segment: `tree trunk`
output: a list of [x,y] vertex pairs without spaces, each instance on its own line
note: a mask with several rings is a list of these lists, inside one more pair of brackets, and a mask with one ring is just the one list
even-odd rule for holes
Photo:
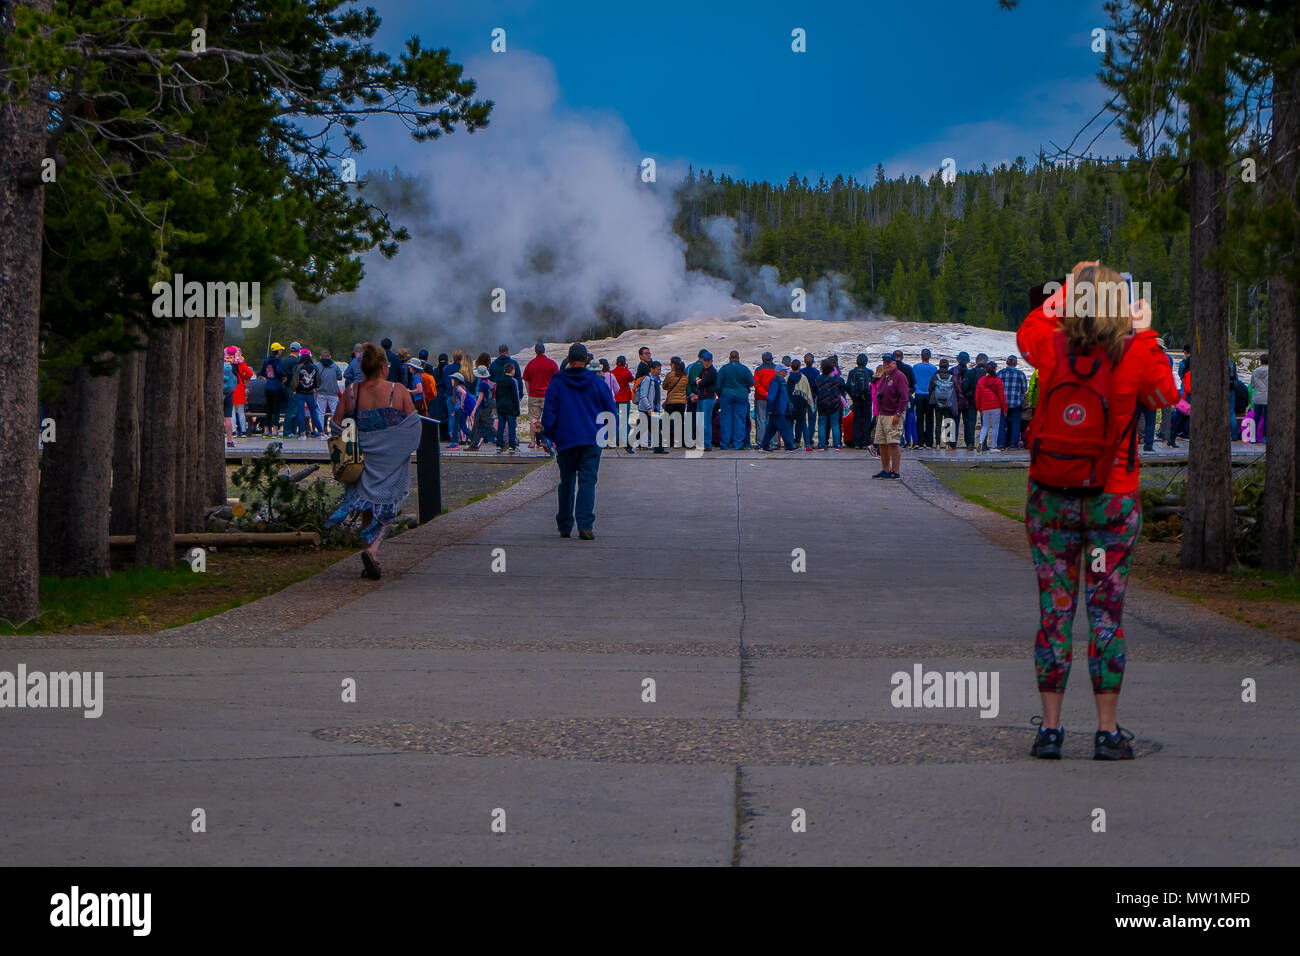
[[[0,483],[0,525],[7,539],[0,549],[0,619],[23,624],[39,614],[39,580],[37,508],[39,480],[37,445],[39,416],[38,403],[39,307],[40,303],[44,194],[39,178],[45,150],[45,133],[48,116],[46,85],[33,82],[26,103],[19,101],[12,83],[0,79],[0,92],[9,98],[0,107],[0,457],[4,462],[4,479]],[[4,41],[13,28],[12,20],[0,26],[0,77],[5,77]],[[52,0],[24,0],[22,4],[47,13],[51,9]],[[5,7],[11,15],[15,7],[11,4]]]
[[205,489],[203,505],[224,505],[227,494],[225,459],[225,429],[222,388],[224,356],[225,320],[221,317],[207,319],[205,335],[204,368],[205,372],[204,427],[201,434],[204,445],[205,472],[203,485]]
[[1230,427],[1226,280],[1221,269],[1212,265],[1207,257],[1220,245],[1225,229],[1225,211],[1221,197],[1224,185],[1223,168],[1205,158],[1211,142],[1223,134],[1212,125],[1223,121],[1222,98],[1206,93],[1206,102],[1190,109],[1191,149],[1189,189],[1191,294],[1189,341],[1192,405],[1187,484],[1188,490],[1181,551],[1181,566],[1223,572],[1231,565],[1234,551]]
[[162,400],[167,400],[176,407],[176,414],[172,424],[173,441],[171,445],[174,461],[170,470],[174,485],[175,505],[173,516],[173,529],[177,532],[189,531],[185,524],[186,507],[186,445],[185,438],[186,426],[186,401],[188,394],[185,384],[187,379],[191,377],[187,372],[187,368],[190,321],[185,321],[179,326],[177,348],[172,360],[177,365],[179,374],[170,380],[171,390],[158,396]]
[[[1268,289],[1268,348],[1270,385],[1266,429],[1266,467],[1264,488],[1259,510],[1261,561],[1263,569],[1287,573],[1295,569],[1296,551],[1294,540],[1297,434],[1300,424],[1297,414],[1300,364],[1297,353],[1300,343],[1297,334],[1297,295],[1294,264],[1289,274],[1270,277]],[[1280,197],[1295,202],[1297,165],[1296,150],[1300,148],[1300,67],[1274,76],[1271,158],[1267,187],[1270,199]]]
[[49,414],[58,424],[57,440],[43,447],[39,504],[39,549],[41,573],[69,577],[108,577],[110,570],[108,539],[113,426],[118,390],[117,376],[91,376],[84,365],[74,369],[48,407]]
[[184,402],[186,410],[186,475],[185,532],[197,532],[204,529],[203,510],[206,500],[204,477],[205,472],[203,450],[205,370],[203,360],[205,334],[203,321],[195,319],[189,323],[189,354],[185,366],[187,374],[181,375],[186,397]]
[[112,483],[110,502],[110,533],[115,534],[134,534],[136,530],[137,503],[139,494],[142,375],[143,352],[133,352],[123,358],[118,376],[118,391],[114,437]]
[[176,463],[177,381],[181,373],[180,363],[182,332],[180,327],[154,329],[144,363],[148,369],[151,395],[143,405],[140,440],[140,466],[135,555],[135,565],[167,570],[175,565],[174,533],[176,515]]

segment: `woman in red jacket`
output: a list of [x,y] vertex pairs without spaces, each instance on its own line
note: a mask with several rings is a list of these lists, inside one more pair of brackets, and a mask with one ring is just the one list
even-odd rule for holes
[[228,346],[226,350],[227,361],[231,363],[239,381],[232,395],[232,415],[234,431],[240,437],[250,437],[250,427],[246,417],[246,382],[253,377],[253,372],[244,359],[241,349],[237,346]]
[[[1117,725],[1118,697],[1127,660],[1121,620],[1128,568],[1141,526],[1138,468],[1134,430],[1139,402],[1150,408],[1167,407],[1177,400],[1177,385],[1151,325],[1150,305],[1139,300],[1130,318],[1128,288],[1116,271],[1081,261],[1063,287],[1027,317],[1016,335],[1020,351],[1039,373],[1040,399],[1031,428],[1031,452],[1026,527],[1039,585],[1040,621],[1034,657],[1043,711],[1031,756],[1059,760],[1063,738],[1061,704],[1071,664],[1071,628],[1076,606],[1080,558],[1084,559],[1090,637],[1088,657],[1099,726],[1094,738],[1094,759],[1132,759],[1131,734]],[[1090,463],[1078,455],[1053,454],[1061,435],[1093,428],[1089,403],[1071,376],[1105,367],[1108,378],[1103,453]],[[1043,478],[1080,465],[1106,477],[1100,492],[1044,484]]]
[[[1001,419],[1007,412],[1007,403],[1003,384],[997,372],[995,363],[989,361],[984,368],[984,374],[977,382],[975,400],[981,419],[981,425],[977,446],[979,451],[989,452],[988,439],[991,433],[995,446],[997,441]],[[994,447],[992,451],[997,452],[998,448]]]

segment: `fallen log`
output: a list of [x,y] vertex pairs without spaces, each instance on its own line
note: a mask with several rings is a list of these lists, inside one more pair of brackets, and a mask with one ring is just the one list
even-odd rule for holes
[[288,474],[289,479],[295,483],[301,481],[315,472],[321,467],[315,463],[292,474]]
[[[177,547],[273,547],[320,546],[321,540],[320,535],[314,532],[200,532],[196,533],[180,533],[173,536]],[[111,549],[133,548],[135,544],[135,535],[110,535],[109,544]]]
[[[1152,510],[1152,516],[1157,519],[1166,518],[1175,515],[1182,516],[1184,510],[1184,506],[1178,505],[1156,505]],[[1239,505],[1233,509],[1236,514],[1245,516],[1250,514],[1249,506]]]

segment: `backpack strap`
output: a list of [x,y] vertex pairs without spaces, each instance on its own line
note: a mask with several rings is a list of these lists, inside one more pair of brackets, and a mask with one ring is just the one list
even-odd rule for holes
[[1128,425],[1120,435],[1120,444],[1124,442],[1126,436],[1128,436],[1128,452],[1126,466],[1126,470],[1130,472],[1135,470],[1137,463],[1137,427],[1141,412],[1140,403],[1136,403]]

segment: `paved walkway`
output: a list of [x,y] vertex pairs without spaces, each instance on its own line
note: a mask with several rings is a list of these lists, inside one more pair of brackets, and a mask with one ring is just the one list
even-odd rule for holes
[[[1300,774],[1300,654],[1294,646],[1153,592],[1134,590],[1126,618],[1130,661],[1120,720],[1138,734],[1139,761],[1094,764],[1083,630],[1065,713],[1068,760],[1037,763],[1026,756],[1038,707],[1029,652],[1038,612],[1027,551],[1003,549],[978,530],[989,515],[953,496],[918,463],[905,461],[903,482],[870,482],[873,460],[851,452],[821,455],[610,458],[601,469],[595,542],[558,539],[554,530],[553,465],[539,469],[512,488],[395,539],[385,553],[386,580],[361,582],[353,558],[272,598],[195,625],[141,638],[4,639],[0,670],[104,670],[104,716],[88,721],[77,711],[1,710],[0,859],[13,864],[1195,864],[1300,864],[1294,805]],[[891,675],[925,670],[998,674],[997,715],[984,718],[973,707],[894,708]],[[1241,702],[1243,679],[1255,680],[1259,703]],[[191,832],[193,809],[206,811],[206,833]],[[356,680],[356,703],[341,700],[344,678]],[[491,831],[496,810],[504,810],[506,833]],[[1106,832],[1094,832],[1095,810],[1105,810]],[[802,809],[807,832],[791,829]],[[791,570],[799,548],[807,570]]]

